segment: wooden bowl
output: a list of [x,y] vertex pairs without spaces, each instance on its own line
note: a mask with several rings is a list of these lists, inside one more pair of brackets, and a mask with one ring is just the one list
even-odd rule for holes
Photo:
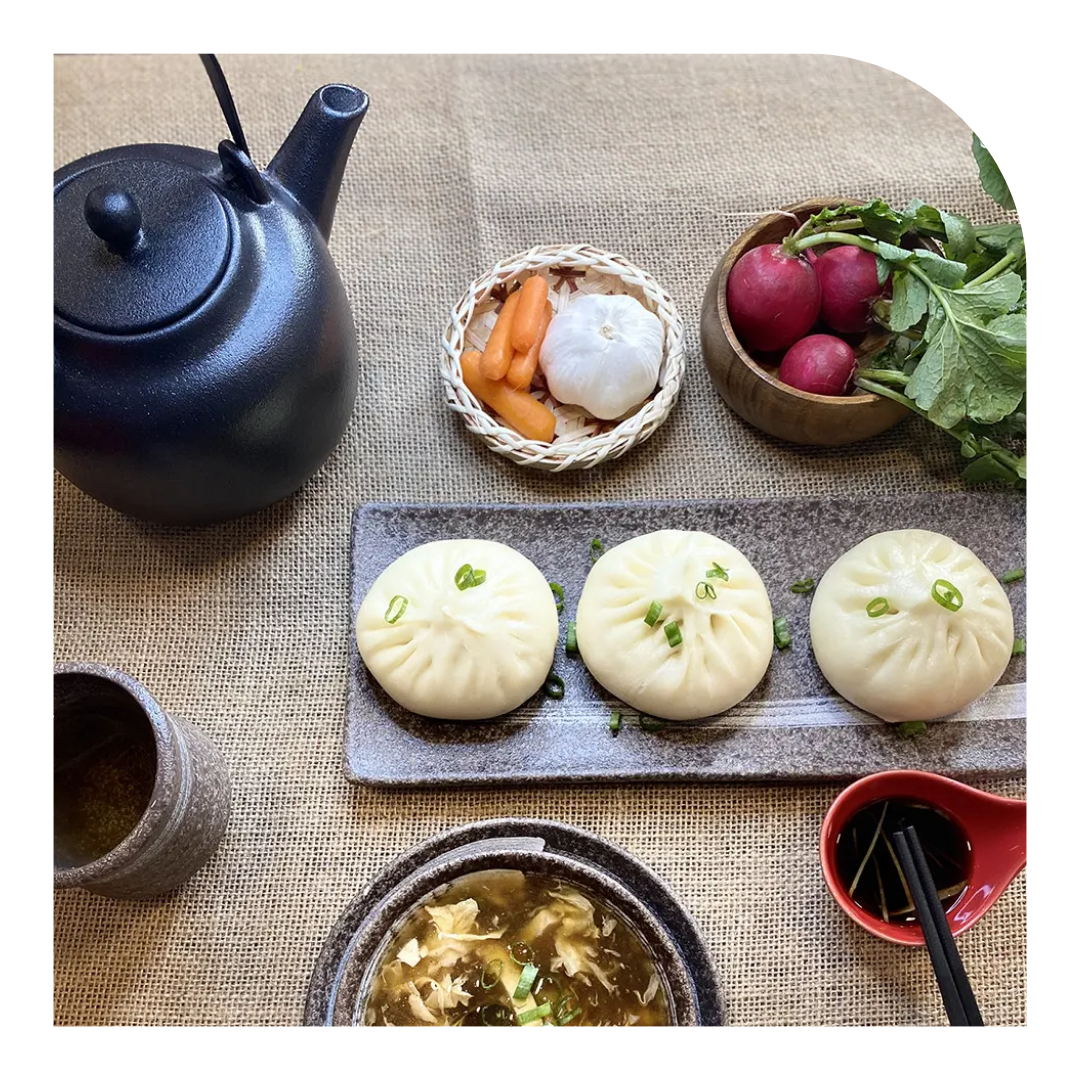
[[[797,226],[792,214],[801,223],[821,209],[858,201],[838,198],[818,198],[795,204],[761,218],[736,240],[711,276],[702,305],[700,330],[703,354],[713,380],[725,402],[744,419],[765,433],[802,445],[839,446],[867,439],[887,430],[910,413],[904,406],[873,394],[858,392],[845,396],[829,396],[805,392],[781,383],[772,370],[755,360],[737,340],[727,312],[726,295],[728,276],[735,262],[749,249],[768,243],[779,243]],[[884,331],[870,330],[854,348],[859,360],[880,350],[889,338]]]

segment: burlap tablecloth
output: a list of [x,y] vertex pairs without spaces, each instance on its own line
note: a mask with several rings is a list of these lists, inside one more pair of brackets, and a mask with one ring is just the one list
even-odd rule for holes
[[[504,813],[559,818],[627,846],[668,880],[700,923],[717,963],[732,1024],[940,1024],[945,1020],[927,956],[872,939],[844,918],[825,890],[815,853],[819,823],[838,786],[649,785],[385,793],[349,786],[342,774],[342,724],[346,675],[348,530],[351,509],[362,500],[529,501],[891,493],[955,487],[958,470],[955,449],[914,422],[857,449],[833,451],[793,448],[761,435],[730,413],[711,389],[700,357],[697,324],[701,295],[714,265],[737,234],[764,211],[814,194],[926,199],[988,221],[996,211],[980,190],[965,123],[932,95],[890,72],[854,61],[820,56],[297,57],[222,56],[256,161],[266,164],[317,85],[347,80],[369,91],[372,103],[346,174],[330,245],[351,297],[360,340],[360,389],[354,420],[337,452],[298,496],[246,520],[197,531],[143,525],[109,511],[57,478],[56,501],[56,657],[112,662],[145,681],[166,707],[201,725],[226,753],[236,784],[232,820],[219,854],[181,891],[157,903],[121,903],[73,890],[55,897],[55,1021],[60,1024],[294,1024],[300,1019],[309,974],[321,943],[344,904],[394,855],[438,830]],[[689,368],[681,400],[660,433],[625,459],[590,472],[550,477],[507,464],[465,433],[443,403],[435,360],[447,313],[467,283],[496,259],[537,243],[586,241],[627,255],[672,291],[687,324]],[[66,57],[55,60],[55,165],[113,144],[161,141],[213,148],[227,131],[196,57]],[[978,928],[959,941],[988,1024],[1025,1023],[1025,890],[1022,876]],[[988,791],[1022,796],[1022,781],[986,781]]]

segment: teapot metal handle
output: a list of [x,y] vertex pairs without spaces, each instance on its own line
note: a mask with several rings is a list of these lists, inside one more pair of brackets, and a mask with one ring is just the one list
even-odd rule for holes
[[199,54],[212,85],[230,131],[234,145],[250,159],[250,154],[233,98],[220,63],[214,54]]

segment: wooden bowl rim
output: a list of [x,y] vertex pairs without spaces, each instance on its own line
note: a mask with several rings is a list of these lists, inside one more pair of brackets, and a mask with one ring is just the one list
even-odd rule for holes
[[883,400],[877,395],[866,392],[844,395],[822,395],[801,390],[784,383],[749,355],[735,334],[726,308],[726,283],[733,265],[742,254],[759,244],[748,243],[760,233],[764,226],[790,214],[813,213],[828,207],[859,203],[859,200],[835,196],[807,199],[784,207],[763,216],[744,230],[731,245],[724,257],[714,300],[716,304],[722,330],[734,352],[745,367],[768,384],[795,398],[826,406],[851,407],[871,405]]

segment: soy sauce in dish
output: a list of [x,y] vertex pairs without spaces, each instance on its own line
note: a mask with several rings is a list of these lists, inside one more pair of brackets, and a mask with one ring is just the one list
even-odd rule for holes
[[916,829],[943,907],[947,912],[961,900],[969,884],[971,861],[970,844],[954,821],[936,808],[904,799],[873,802],[853,815],[840,831],[837,844],[837,870],[851,897],[859,907],[883,921],[902,924],[918,922],[891,838],[893,833],[910,825]]

